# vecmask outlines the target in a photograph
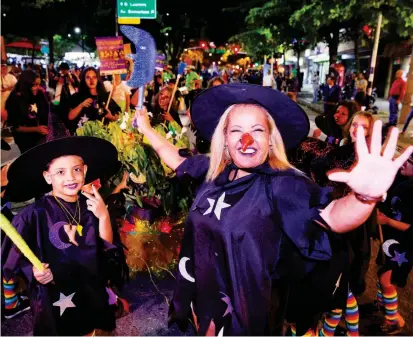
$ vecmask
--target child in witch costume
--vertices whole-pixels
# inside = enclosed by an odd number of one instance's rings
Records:
[[[21,271],[28,280],[34,324],[34,335],[83,335],[91,333],[96,329],[109,331],[115,329],[115,316],[109,305],[106,287],[106,279],[102,270],[102,258],[105,248],[110,248],[113,236],[109,215],[104,202],[94,186],[93,193],[80,192],[83,185],[100,177],[108,177],[116,173],[119,168],[116,149],[112,144],[104,140],[92,137],[66,137],[39,145],[20,156],[10,167],[8,174],[9,185],[7,192],[11,201],[27,200],[38,195],[51,191],[26,208],[13,219],[13,224],[32,250],[44,264],[45,269],[40,271],[31,266],[15,247],[11,248],[3,267],[5,277]]]
[[[412,206],[413,184],[413,156],[410,156],[409,160],[401,167],[400,174],[388,192],[388,197],[385,203],[379,205],[378,223],[383,226],[383,233],[384,241],[381,248],[384,254],[384,263],[378,271],[379,280],[378,280],[377,303],[379,309],[384,311],[384,322],[381,327],[383,332],[389,335],[393,335],[399,333],[405,325],[405,321],[398,311],[398,295],[396,287],[405,287],[409,274],[413,266],[413,211]],[[378,260],[383,256],[379,253]]]

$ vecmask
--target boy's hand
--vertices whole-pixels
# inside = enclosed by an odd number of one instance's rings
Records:
[[[44,285],[53,281],[53,275],[51,271],[48,267],[49,267],[49,264],[42,263],[45,269],[44,271],[40,271],[33,266],[33,273],[36,280],[40,283]]]
[[[89,199],[86,201],[87,205],[87,209],[93,213],[99,220],[103,219],[107,219],[109,218],[109,214],[108,212],[104,201],[94,185],[92,185],[92,187],[93,195],[83,191],[82,193]]]

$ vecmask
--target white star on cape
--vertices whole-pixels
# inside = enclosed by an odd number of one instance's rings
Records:
[[[59,306],[60,308],[60,316],[62,316],[64,312],[67,308],[73,307],[77,307],[76,306],[72,301],[72,299],[75,294],[76,293],[72,293],[71,295],[66,296],[62,293],[60,293],[60,299],[52,304],[54,305],[52,306]]]
[[[82,127],[89,119],[85,114],[83,117],[81,117],[78,123],[78,127]]]
[[[33,112],[37,113],[38,111],[37,104],[35,103],[33,104],[31,104],[30,107],[30,111]]]
[[[219,198],[215,207],[214,213],[216,216],[218,220],[220,220],[221,214],[222,209],[230,207],[231,205],[224,202],[225,196],[225,191]],[[210,205],[206,212],[202,215],[206,215],[211,213],[215,203],[215,200],[210,198],[207,198],[208,201]]]
[[[227,304],[227,308],[223,316],[221,317],[225,317],[228,314],[232,314],[233,310],[232,304],[231,303],[231,299],[225,293],[221,292],[220,293],[225,296],[222,298],[221,299],[223,302]]]

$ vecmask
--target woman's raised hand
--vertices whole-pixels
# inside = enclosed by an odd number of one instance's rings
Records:
[[[356,145],[357,161],[355,166],[351,170],[331,173],[328,176],[330,180],[345,183],[356,193],[372,199],[381,197],[385,194],[392,184],[397,173],[400,168],[413,152],[413,146],[409,146],[399,157],[394,159],[398,139],[399,131],[397,128],[392,128],[385,144],[382,147],[382,121],[376,121],[374,125],[371,137],[371,144],[369,149],[366,142],[363,128],[359,127],[357,131]]]
[[[134,118],[134,122],[133,124],[137,126],[139,129],[139,131],[144,133],[146,131],[151,129],[151,125],[149,119],[149,118],[146,107],[142,107],[141,109],[136,109]]]

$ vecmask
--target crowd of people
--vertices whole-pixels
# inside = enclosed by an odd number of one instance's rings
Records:
[[[397,153],[398,130],[380,122],[355,96],[366,93],[367,84],[360,75],[353,96],[343,101],[334,76],[329,75],[323,89],[324,113],[316,118],[317,129],[311,136],[307,114],[294,102],[301,82],[291,74],[231,71],[213,72],[188,66],[183,77],[178,75],[169,67],[157,72],[146,88],[144,107],[136,110],[138,91],[127,86],[119,74],[102,80],[98,70],[92,67],[71,70],[67,64],[61,62],[58,71],[48,66],[47,76],[30,69],[22,70],[15,79],[7,78],[2,116],[22,154],[11,165],[2,168],[2,214],[7,214],[14,226],[43,264],[42,270],[32,266],[7,237],[2,240],[2,262],[5,317],[11,318],[28,309],[28,299],[18,293],[18,276],[25,278],[33,315],[34,335],[91,335],[98,329],[111,332],[116,326],[116,313],[127,310],[128,305],[115,285],[113,271],[108,265],[108,252],[123,250],[112,218],[110,202],[99,194],[97,179],[104,181],[119,170],[116,148],[104,139],[76,136],[76,129],[88,121],[98,120],[104,123],[117,123],[122,114],[134,111],[134,123],[164,163],[175,172],[178,181],[192,180],[194,189],[193,201],[187,217],[178,266],[176,286],[169,310],[169,320],[184,330],[191,321],[198,335],[281,335],[287,322],[292,335],[333,336],[341,318],[345,319],[348,336],[359,336],[357,299],[366,290],[366,275],[371,257],[371,239],[376,236],[384,253],[378,255],[377,296],[374,306],[377,313],[383,312],[382,333],[391,335],[399,333],[406,324],[399,311],[397,287],[405,286],[413,264],[413,211],[411,207],[413,188],[413,147]],[[187,152],[177,148],[155,130],[154,126],[173,121],[185,127],[192,144]],[[4,202],[32,199],[37,199],[14,217]],[[112,199],[122,193],[123,185],[110,194]],[[391,91],[392,99],[397,100],[395,91]],[[315,73],[314,92],[318,83]],[[399,80],[393,90],[402,86]]]

